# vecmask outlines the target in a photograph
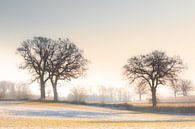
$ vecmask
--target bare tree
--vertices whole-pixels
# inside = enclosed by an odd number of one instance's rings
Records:
[[[112,87],[108,87],[108,93],[109,101],[112,102],[113,102],[114,98],[114,90],[116,90]]]
[[[189,94],[187,93],[193,90],[192,84],[190,80],[180,80],[178,84],[182,93],[183,96],[187,96]]]
[[[177,77],[179,72],[181,72],[184,67],[183,64],[182,60],[178,57],[171,57],[167,56],[164,52],[161,52],[156,50],[151,53],[145,55],[141,55],[133,57],[128,59],[128,63],[124,66],[124,74],[127,79],[131,81],[129,82],[132,83],[135,81],[142,81],[142,80],[146,81],[151,91],[152,95],[152,104],[153,108],[155,108],[157,104],[156,94],[156,90],[159,85],[165,85],[169,83],[170,83],[171,79]]]
[[[193,90],[193,88],[192,84],[190,80],[187,80],[179,78],[177,79],[173,79],[173,81],[171,83],[171,88],[172,88],[174,92],[174,96],[176,97],[178,93],[178,92],[182,94],[183,96],[187,96],[189,92]]]
[[[53,46],[51,44],[52,40],[45,37],[34,37],[33,39],[29,39],[25,41],[23,41],[21,45],[17,50],[18,54],[21,55],[24,61],[23,65],[20,67],[23,69],[27,69],[33,74],[34,78],[34,80],[38,80],[40,84],[40,89],[41,97],[40,99],[44,100],[45,98],[45,85],[49,77],[47,74],[47,67],[48,69],[47,63],[48,59],[52,54],[53,50]]]
[[[137,84],[136,92],[137,92],[139,96],[139,100],[141,101],[142,99],[142,95],[147,94],[148,91],[147,82],[143,80]]]
[[[58,101],[57,85],[59,80],[69,80],[77,78],[84,74],[85,70],[86,72],[87,61],[88,63],[87,59],[85,59],[83,55],[83,51],[79,49],[76,45],[68,40],[69,39],[63,40],[59,39],[59,40],[54,42],[53,44],[54,52],[53,52],[51,57],[48,59],[47,63],[49,67],[48,66],[47,72],[48,70],[50,80],[53,88],[54,96],[54,101]]]
[[[8,81],[0,81],[0,96],[1,100],[3,98],[8,98],[6,97],[11,96],[13,99],[14,94],[13,96],[14,92],[14,85],[16,85],[12,82]]]
[[[174,79],[174,77],[171,81],[170,85],[172,90],[173,90],[174,94],[175,99],[176,98],[178,93],[180,90],[180,86],[178,82],[178,79]]]
[[[30,99],[31,92],[30,91],[28,84],[23,82],[21,82],[15,85],[15,99],[22,100],[26,100]]]
[[[130,94],[128,89],[126,88],[128,87],[122,87],[118,88],[114,88],[116,94],[115,97],[116,101],[123,102],[128,102],[130,98]]]
[[[106,89],[109,89],[105,86],[101,85],[102,86],[98,86],[99,98],[101,103],[104,104],[107,100],[108,90]]]
[[[71,89],[69,94],[68,97],[69,100],[76,103],[80,103],[85,102],[86,96],[87,98],[86,89],[80,86],[75,86],[77,87],[74,87]]]
[[[1,99],[5,97],[7,90],[7,86],[3,83],[5,82],[0,82],[0,97]]]

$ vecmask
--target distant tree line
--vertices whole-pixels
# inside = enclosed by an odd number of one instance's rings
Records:
[[[32,95],[30,90],[28,84],[23,82],[19,83],[15,83],[8,81],[0,81],[0,99],[4,99],[5,100],[9,99],[22,100],[27,100],[31,99]]]
[[[67,101],[69,101],[75,103],[82,103],[86,102],[93,103],[101,103],[101,104],[117,102],[129,102],[131,98],[131,95],[128,87],[117,87],[119,88],[110,87],[102,85],[100,85],[95,88],[89,87],[88,88],[84,86],[75,86],[70,89],[69,95],[67,97]]]

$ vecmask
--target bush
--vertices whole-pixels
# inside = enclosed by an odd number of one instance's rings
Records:
[[[86,93],[86,89],[83,88],[79,86],[75,87],[73,87],[70,91],[70,92],[67,98],[69,98],[67,99],[73,103],[82,104],[86,103],[85,102],[85,100],[87,96]]]

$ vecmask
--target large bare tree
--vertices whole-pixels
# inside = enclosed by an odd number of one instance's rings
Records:
[[[50,57],[47,62],[48,66],[47,72],[48,70],[50,80],[53,88],[54,96],[54,101],[58,101],[57,85],[59,80],[69,80],[77,78],[84,74],[85,70],[86,72],[87,61],[88,63],[87,59],[85,59],[83,55],[83,51],[79,49],[76,45],[68,40],[69,39],[63,40],[59,39],[58,41],[54,41],[53,45],[54,51],[51,57]]]
[[[45,99],[45,85],[47,81],[48,79],[49,81],[49,75],[48,77],[47,71],[48,65],[47,67],[47,62],[49,58],[52,54],[53,50],[53,46],[51,45],[52,41],[52,40],[45,37],[34,37],[33,39],[29,39],[25,41],[22,42],[20,47],[17,49],[17,53],[23,57],[24,62],[21,66],[22,69],[27,69],[33,74],[34,78],[33,80],[38,80],[40,84],[40,91],[41,95],[40,99],[43,100]]]
[[[184,67],[182,60],[178,57],[170,57],[165,54],[165,52],[157,51],[157,50],[145,55],[143,55],[135,56],[131,58],[128,59],[128,63],[124,66],[124,74],[130,81],[130,83],[132,83],[136,81],[142,81],[142,80],[146,81],[151,91],[152,95],[152,106],[155,108],[157,104],[156,91],[157,87],[160,85],[168,85],[172,79],[177,77],[179,72],[181,72]]]

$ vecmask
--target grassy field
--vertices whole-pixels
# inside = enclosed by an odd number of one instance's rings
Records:
[[[57,129],[61,128],[68,129],[195,129],[195,115],[177,115],[140,112],[124,110],[119,110],[107,108],[80,105],[66,104],[51,103],[29,102],[7,103],[0,102],[0,111],[1,115],[0,120],[0,128],[17,129],[23,128],[42,129],[50,128],[51,129]]]
[[[152,104],[144,102],[130,102],[128,103],[106,103],[108,104],[95,103],[89,104],[92,105],[101,106],[113,108],[119,108],[129,110],[137,111],[152,112],[160,113],[177,114],[188,114],[195,115],[195,103],[181,102],[170,103],[164,102],[158,103],[156,109],[152,108]]]
[[[117,121],[93,121],[87,120],[89,121],[77,120],[70,120],[50,119],[40,119],[33,118],[35,119],[29,118],[10,118],[2,119],[1,117],[0,123],[0,127],[3,128],[76,128],[87,128],[91,129],[95,128],[100,129],[100,128],[104,129],[111,128],[115,128],[119,129],[124,128],[130,128],[141,129],[145,128],[150,129],[159,129],[163,128],[170,129],[194,129],[195,127],[195,122],[137,122]]]

